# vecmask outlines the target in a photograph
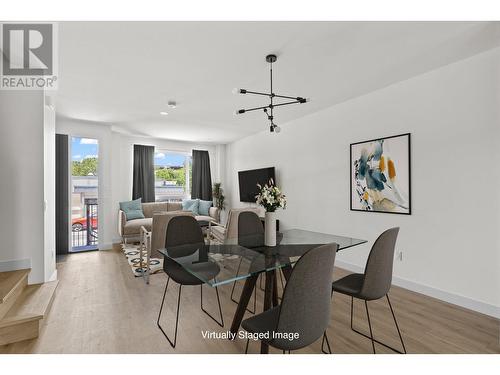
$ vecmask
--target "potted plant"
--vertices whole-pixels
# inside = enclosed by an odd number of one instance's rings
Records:
[[[264,207],[266,211],[265,216],[265,246],[276,246],[276,209],[281,208],[286,209],[286,197],[277,186],[274,185],[273,179],[270,179],[268,183],[263,186],[259,184],[257,185],[259,189],[259,193],[256,197],[256,203]]]
[[[223,211],[225,207],[225,197],[223,193],[223,189],[220,182],[216,182],[218,183],[214,183],[213,190],[213,192],[214,206],[218,208],[220,210],[218,211]],[[220,217],[218,219],[220,222]]]

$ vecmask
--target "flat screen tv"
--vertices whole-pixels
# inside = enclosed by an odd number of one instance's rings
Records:
[[[269,182],[272,177],[276,185],[275,172],[275,167],[268,167],[270,168],[254,169],[255,170],[239,171],[238,174],[239,178],[239,182],[240,202],[256,202],[255,196],[258,194],[258,189],[257,184],[263,185]]]

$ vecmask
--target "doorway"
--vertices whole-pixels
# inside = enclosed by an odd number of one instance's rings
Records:
[[[80,137],[71,137],[70,148],[71,157],[70,180],[71,238],[70,253],[97,250],[99,237],[98,208],[99,181],[98,177],[99,163],[99,145],[97,139]]]

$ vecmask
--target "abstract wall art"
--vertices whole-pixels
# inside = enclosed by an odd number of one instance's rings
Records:
[[[401,214],[411,214],[410,133],[398,135],[350,144],[351,198],[350,208],[354,211],[377,212]]]

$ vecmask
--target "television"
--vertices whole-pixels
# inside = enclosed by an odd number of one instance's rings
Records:
[[[269,182],[272,177],[276,185],[275,172],[275,167],[270,167],[268,168],[264,168],[251,170],[241,171],[238,172],[239,182],[240,202],[251,202],[255,203],[256,201],[255,197],[259,191],[257,184],[263,185]]]

